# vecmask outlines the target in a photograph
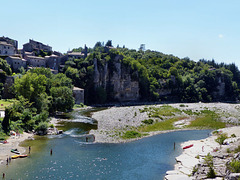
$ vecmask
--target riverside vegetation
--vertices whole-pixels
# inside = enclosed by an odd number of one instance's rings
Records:
[[[66,77],[66,75],[61,73],[55,75],[51,73],[50,69],[40,68],[36,69],[32,69],[25,73],[19,75],[15,79],[14,85],[12,86],[12,90],[15,95],[16,99],[13,103],[5,108],[5,117],[1,119],[0,128],[0,134],[3,139],[10,130],[21,132],[26,131],[30,131],[34,130],[43,134],[45,134],[48,126],[49,118],[49,113],[53,113],[57,111],[65,112],[71,110],[74,104],[74,99],[72,93],[72,80]]]
[[[202,110],[199,112],[194,112],[190,110],[181,110],[177,108],[173,108],[172,106],[168,105],[163,105],[163,106],[156,108],[158,107],[148,107],[150,108],[145,107],[144,109],[140,110],[141,113],[146,112],[147,112],[149,119],[146,119],[142,121],[143,124],[133,130],[125,132],[122,138],[136,138],[140,137],[144,135],[147,135],[146,132],[160,131],[171,130],[175,130],[184,128],[187,129],[191,128],[192,129],[218,129],[226,127],[227,122],[221,122],[219,119],[219,114],[213,111],[209,110]],[[179,127],[177,127],[174,123],[185,119],[189,119],[190,118],[184,115],[191,115],[193,119],[186,124],[183,123],[183,126]]]
[[[217,63],[213,60],[209,61],[203,59],[195,62],[186,57],[181,59],[172,55],[167,55],[160,52],[148,50],[144,51],[142,49],[136,50],[118,46],[114,48],[110,39],[105,45],[98,41],[93,48],[88,48],[88,56],[77,59],[73,59],[69,58],[65,63],[59,74],[55,75],[51,74],[50,70],[42,68],[38,69],[33,69],[27,72],[22,67],[19,74],[12,73],[11,67],[7,64],[6,60],[0,59],[0,93],[2,94],[4,84],[6,77],[11,75],[18,76],[12,88],[13,93],[17,101],[5,109],[6,116],[1,121],[0,133],[3,135],[11,130],[25,131],[32,130],[42,130],[46,128],[48,120],[49,114],[59,111],[66,111],[71,110],[74,104],[74,100],[72,96],[72,89],[73,85],[85,89],[85,100],[86,104],[101,103],[99,104],[115,101],[113,87],[109,84],[105,87],[102,85],[96,86],[94,83],[94,59],[97,63],[101,70],[107,62],[112,75],[116,70],[114,64],[117,56],[121,57],[118,62],[130,72],[131,79],[139,83],[139,88],[140,100],[147,101],[151,101],[172,100],[180,102],[199,102],[197,101],[211,102],[215,100],[223,100],[234,101],[239,98],[240,78],[240,72],[234,63],[231,64]],[[151,117],[154,121],[150,120],[144,122],[150,123],[149,128],[169,126],[164,129],[172,129],[171,124],[177,120],[173,118],[164,122],[160,122],[162,116],[166,116],[153,110]],[[214,113],[209,112],[195,120],[190,126],[196,126],[201,127],[204,121],[210,120],[207,124],[217,122]],[[218,92],[219,81],[224,83],[224,94],[220,95]],[[161,95],[162,90],[170,92],[169,96]],[[81,52],[83,48],[74,48],[72,52]],[[143,131],[144,127],[140,127],[137,131]],[[193,113],[190,111],[186,111],[185,114]],[[155,122],[158,115],[159,122]]]

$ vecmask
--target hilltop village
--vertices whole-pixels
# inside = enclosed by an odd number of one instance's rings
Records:
[[[18,41],[5,37],[0,37],[0,58],[5,60],[11,66],[11,71],[17,74],[38,68],[47,68],[54,74],[62,73],[72,80],[73,88],[76,103],[95,104],[101,104],[129,102],[159,102],[163,101],[174,102],[206,102],[227,101],[235,102],[239,100],[240,84],[240,72],[237,66],[233,63],[229,64],[221,63],[217,63],[213,60],[208,60],[202,59],[196,62],[187,57],[182,59],[172,55],[164,54],[160,52],[145,49],[144,45],[140,46],[139,50],[129,49],[124,46],[120,46],[114,47],[109,39],[106,44],[99,42],[92,48],[86,46],[73,49],[64,54],[53,50],[51,46],[32,40],[24,44],[22,49],[18,49]],[[15,76],[11,75],[6,78],[3,89],[2,98],[10,98],[9,91],[10,84],[14,82]]]
[[[60,68],[63,68],[66,61],[70,58],[78,59],[87,57],[87,48],[85,45],[85,50],[82,52],[73,52],[69,51],[64,56],[61,52],[53,51],[51,46],[43,44],[43,43],[29,39],[29,42],[24,44],[22,49],[18,49],[18,41],[11,39],[7,37],[0,37],[0,58],[5,59],[10,66],[13,72],[18,73],[22,70],[28,70],[34,68],[44,67],[45,68],[49,68],[53,74],[57,74]],[[75,101],[77,104],[84,103],[84,89],[74,87],[73,91],[75,97]],[[3,94],[3,98],[11,98],[11,94],[9,94],[9,87],[14,83],[14,77],[10,76],[11,77],[7,77]]]

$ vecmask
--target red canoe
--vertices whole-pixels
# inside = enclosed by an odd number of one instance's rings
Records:
[[[26,154],[22,155],[19,155],[20,158],[24,158],[29,156]]]
[[[193,146],[193,144],[183,147],[183,149],[187,149]]]

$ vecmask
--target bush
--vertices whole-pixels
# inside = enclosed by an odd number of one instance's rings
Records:
[[[227,133],[222,133],[224,134],[220,134],[217,139],[214,140],[219,143],[221,145],[223,145],[224,141],[224,140],[228,138]]]
[[[216,175],[214,170],[211,166],[210,169],[208,173],[207,174],[207,178],[215,178],[216,176]]]
[[[127,131],[122,137],[125,139],[137,138],[142,136],[141,133],[134,131]]]
[[[146,120],[141,121],[145,124],[153,124],[154,120],[153,122],[153,119],[150,119]]]
[[[236,173],[240,173],[240,161],[238,160],[232,160],[234,161],[230,162],[228,168],[232,171],[230,172]]]
[[[37,125],[39,126],[36,126],[35,131],[36,129],[37,134],[42,135],[46,134],[47,133],[48,123],[46,122],[41,122]]]

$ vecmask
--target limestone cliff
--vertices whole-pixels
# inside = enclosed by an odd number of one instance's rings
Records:
[[[122,101],[135,101],[139,99],[139,83],[137,80],[133,80],[131,76],[131,69],[125,65],[122,64],[121,61],[124,57],[120,55],[117,55],[114,59],[109,61],[101,62],[95,58],[93,62],[94,64],[94,84],[95,88],[100,87],[104,88],[105,91],[108,92],[108,96],[112,96],[111,98],[115,100]]]

